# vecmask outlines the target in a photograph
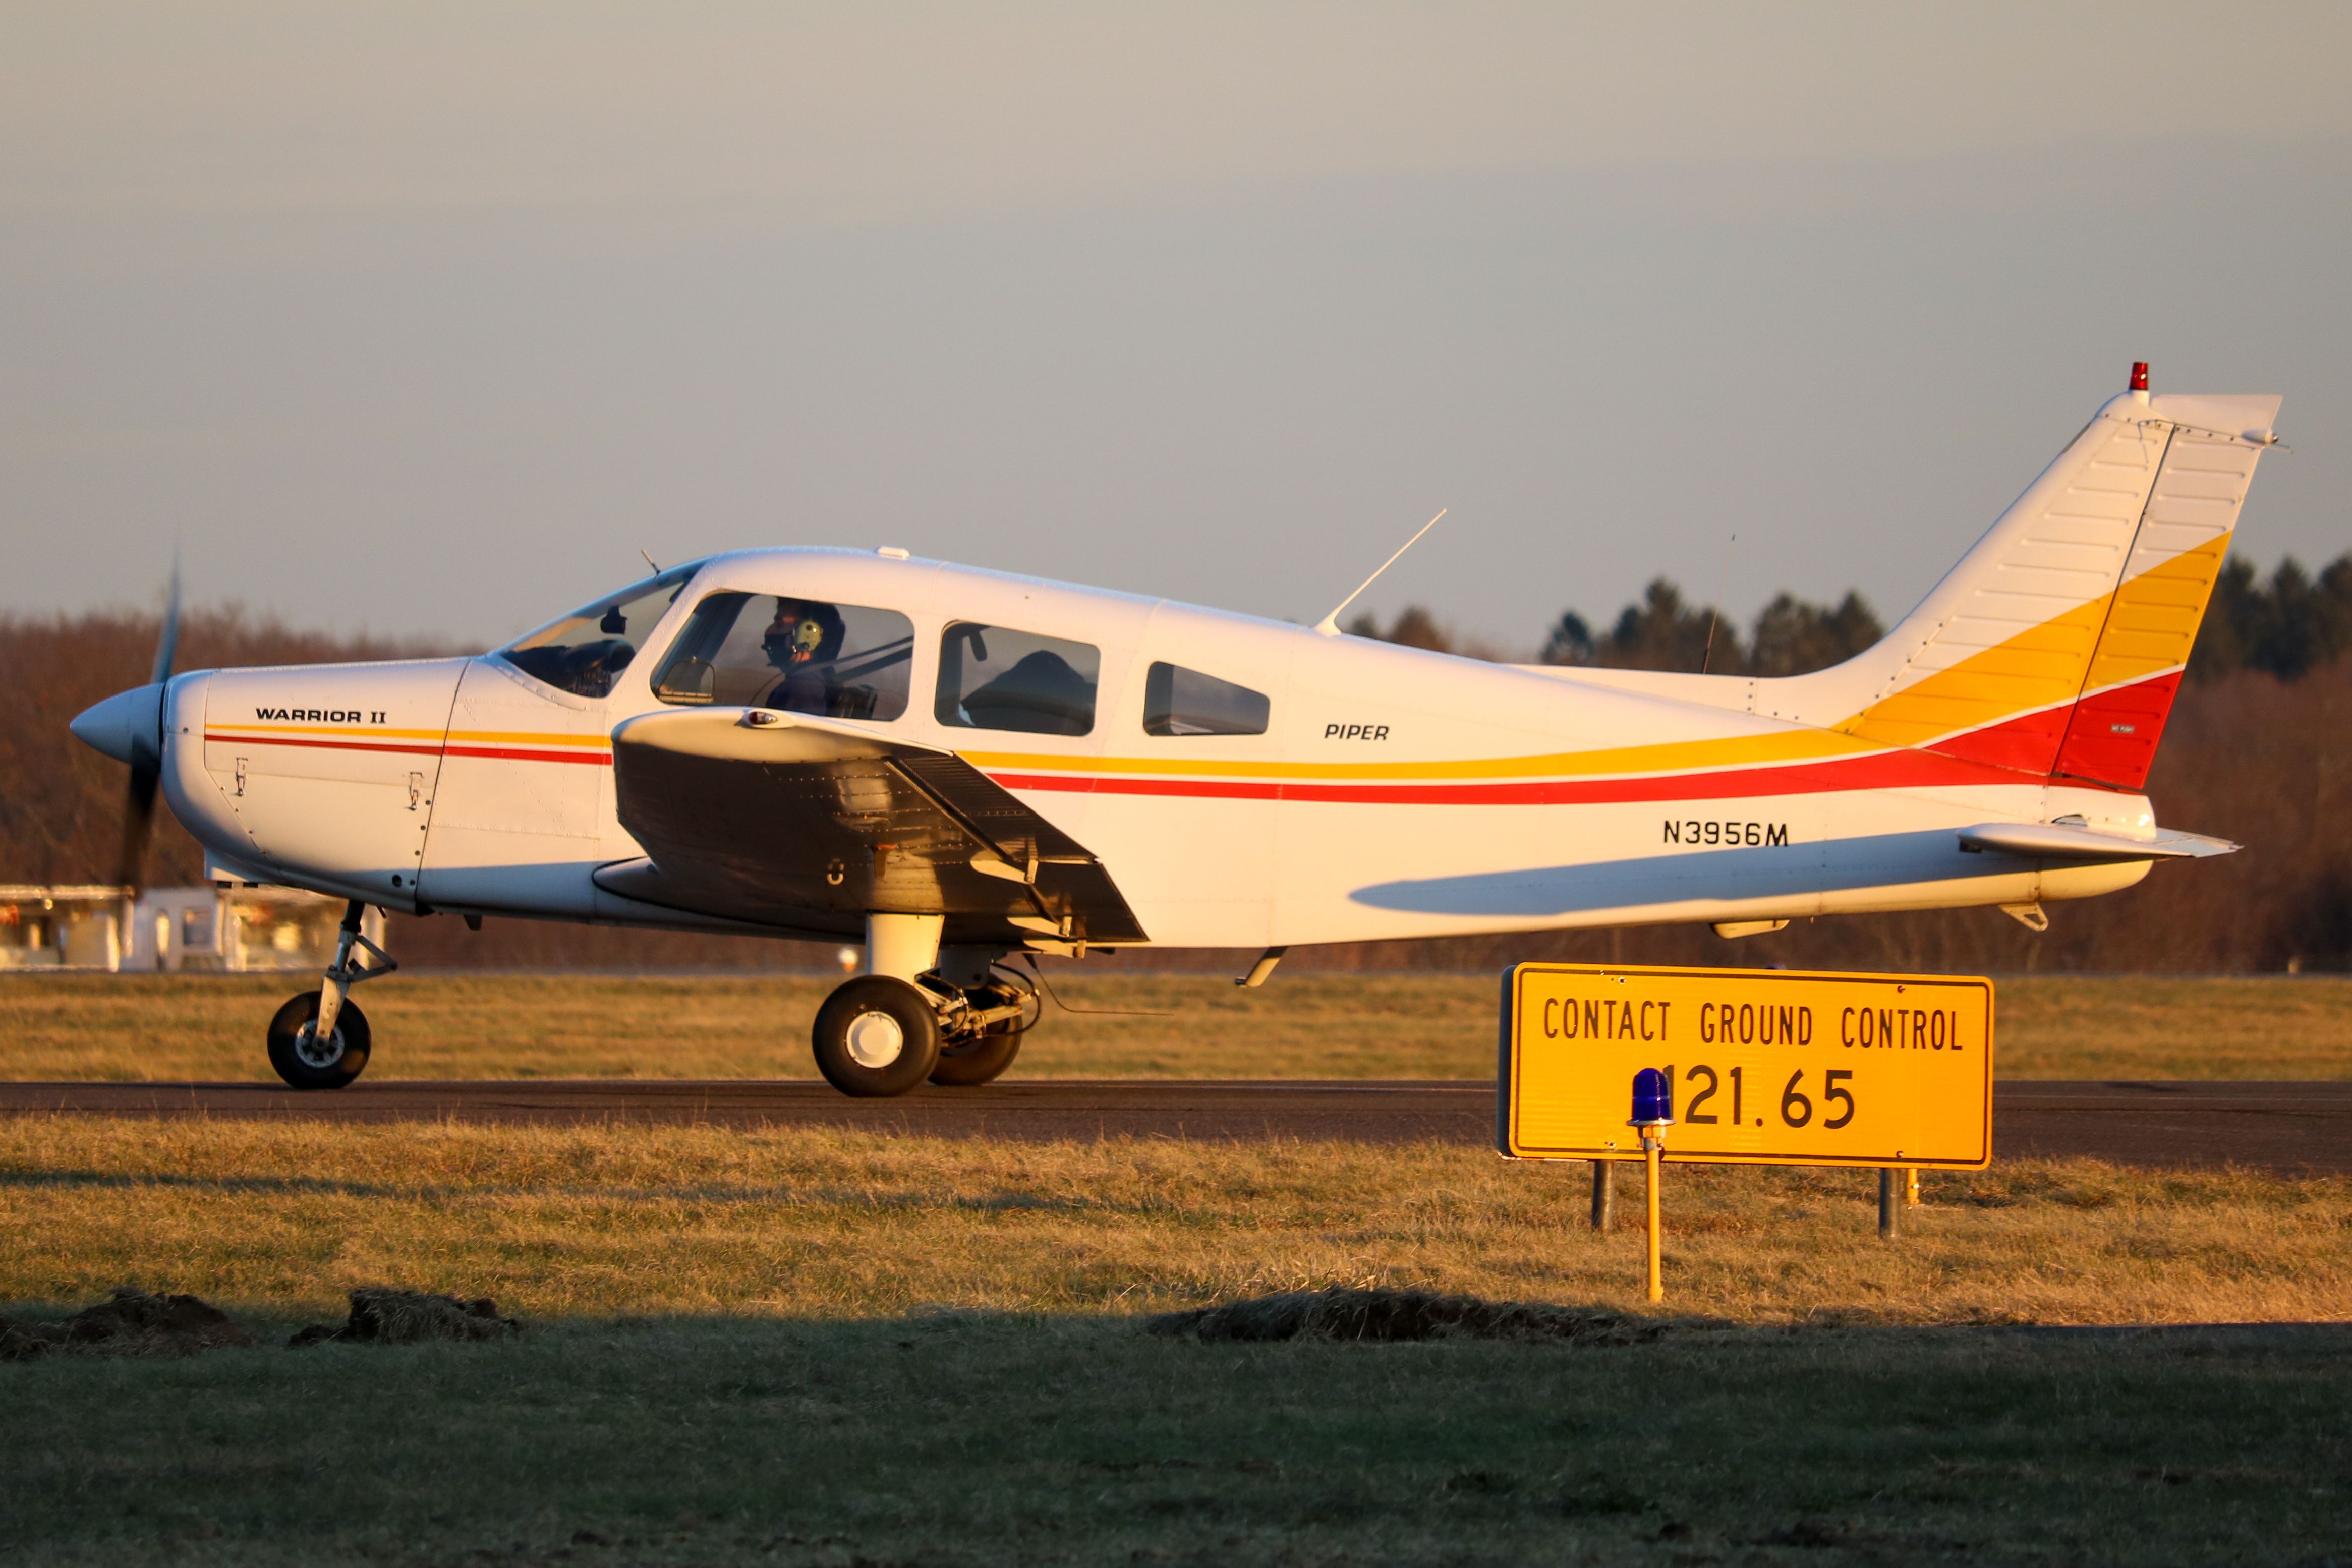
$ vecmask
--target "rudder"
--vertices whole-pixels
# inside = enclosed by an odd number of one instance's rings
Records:
[[[2114,594],[2077,702],[2074,706],[2052,772],[2135,789],[2144,785],[2218,577],[2262,447],[2245,438],[2184,424],[2174,427],[2119,587]],[[2263,400],[2274,417],[2275,400]]]

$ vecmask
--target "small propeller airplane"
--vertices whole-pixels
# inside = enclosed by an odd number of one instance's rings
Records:
[[[156,790],[223,868],[349,901],[332,967],[268,1023],[269,1060],[298,1090],[349,1085],[367,1064],[371,1034],[351,988],[396,966],[361,929],[366,908],[863,941],[864,967],[822,1004],[812,1043],[823,1076],[853,1096],[985,1083],[1007,1069],[1037,1014],[1034,983],[1009,957],[1139,946],[1261,949],[1249,986],[1297,945],[1688,921],[1738,937],[1828,914],[1993,905],[2042,930],[2044,904],[2130,887],[2158,861],[2228,853],[2229,841],[2159,827],[2142,788],[2260,454],[2274,443],[2278,397],[2150,395],[2145,366],[1883,642],[1832,669],[1784,678],[1488,664],[1339,633],[1335,612],[1313,628],[909,557],[904,549],[754,549],[669,568],[481,656],[173,674],[177,584],[151,681],[81,713],[72,733],[131,768],[122,880],[135,883]]]

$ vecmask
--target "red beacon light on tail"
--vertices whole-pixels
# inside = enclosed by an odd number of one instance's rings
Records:
[[[2149,392],[2148,361],[2135,361],[2131,368],[2128,390],[2135,392],[2145,393]]]

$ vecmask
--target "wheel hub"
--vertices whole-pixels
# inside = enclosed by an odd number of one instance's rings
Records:
[[[296,1034],[293,1050],[296,1055],[305,1065],[314,1069],[325,1070],[336,1066],[344,1055],[345,1044],[343,1032],[340,1027],[334,1030],[323,1043],[319,1040],[315,1019],[302,1025]]]
[[[861,1067],[877,1070],[889,1066],[898,1059],[905,1050],[905,1034],[898,1021],[887,1013],[877,1010],[860,1013],[848,1025],[845,1040],[848,1055]]]

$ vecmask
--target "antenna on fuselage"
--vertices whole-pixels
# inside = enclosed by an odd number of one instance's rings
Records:
[[[1700,674],[1706,674],[1711,660],[1712,646],[1720,617],[1720,601],[1727,588],[1732,555],[1736,549],[1738,535],[1736,531],[1731,535],[1727,545],[1718,592],[1710,607],[1710,619]]]
[[[1378,580],[1381,574],[1416,543],[1451,508],[1442,508],[1361,584],[1312,628],[1325,636],[1339,635],[1338,617]]]
[[[647,551],[641,548],[640,554],[656,574],[659,575],[661,570]]]

